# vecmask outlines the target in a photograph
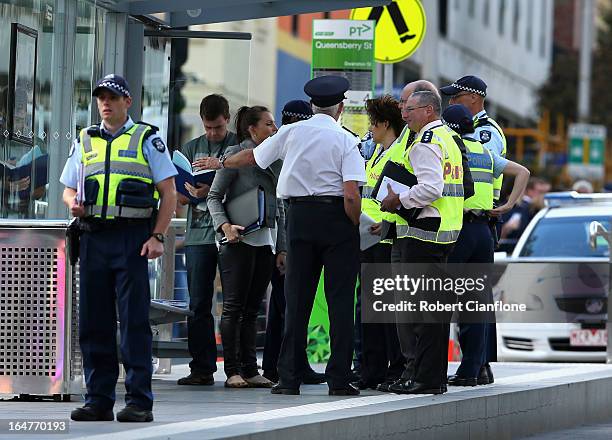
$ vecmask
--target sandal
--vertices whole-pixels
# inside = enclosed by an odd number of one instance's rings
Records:
[[[225,387],[230,388],[245,388],[249,387],[249,385],[240,375],[236,374],[231,376],[225,381]]]
[[[256,374],[256,375],[249,378],[244,379],[248,385],[249,386],[253,388],[271,388],[274,384],[273,382],[264,377],[259,374]]]

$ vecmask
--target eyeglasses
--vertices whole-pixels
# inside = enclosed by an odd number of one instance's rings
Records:
[[[431,106],[429,105],[425,105],[423,106],[414,107],[410,107],[404,108],[405,113],[406,112],[410,112],[414,110],[427,107]]]

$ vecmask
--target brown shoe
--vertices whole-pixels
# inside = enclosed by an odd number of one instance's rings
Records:
[[[249,386],[249,387],[256,388],[271,388],[275,384],[274,383],[263,376],[259,374],[256,375],[252,377],[244,379]]]
[[[179,379],[177,382],[178,385],[205,385],[207,386],[214,385],[215,382],[212,374],[206,375],[198,374],[192,372],[187,376]]]
[[[240,375],[236,374],[229,377],[225,382],[225,387],[230,388],[245,388],[249,387],[249,385]]]

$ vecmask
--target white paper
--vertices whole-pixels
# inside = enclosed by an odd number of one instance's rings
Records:
[[[394,193],[400,194],[410,189],[410,186],[403,184],[392,179],[386,176],[384,176],[378,191],[376,198],[376,200],[381,201],[388,195],[388,184],[390,184],[392,189]]]
[[[359,229],[360,237],[360,248],[362,251],[369,248],[373,246],[381,241],[381,235],[375,235],[370,233],[370,227],[377,223],[372,218],[365,214],[361,212],[360,219]]]
[[[85,188],[84,181],[85,183],[84,168],[84,164],[80,162],[79,166],[77,179],[78,179],[77,189],[76,196],[76,202],[80,205],[84,204],[85,194]]]

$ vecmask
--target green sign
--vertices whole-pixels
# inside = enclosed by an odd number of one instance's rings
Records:
[[[606,129],[604,125],[579,124],[570,124],[568,132],[569,143],[568,160],[568,171],[570,175],[575,178],[579,178],[594,179],[598,180],[603,178],[604,174],[605,144],[606,146]]]
[[[326,75],[338,75],[345,76],[351,84],[351,89],[346,93],[345,110],[341,123],[362,137],[370,129],[364,105],[366,100],[372,97],[375,84],[374,39],[374,32],[375,22],[371,20],[313,20],[313,27],[311,77],[316,77]]]

